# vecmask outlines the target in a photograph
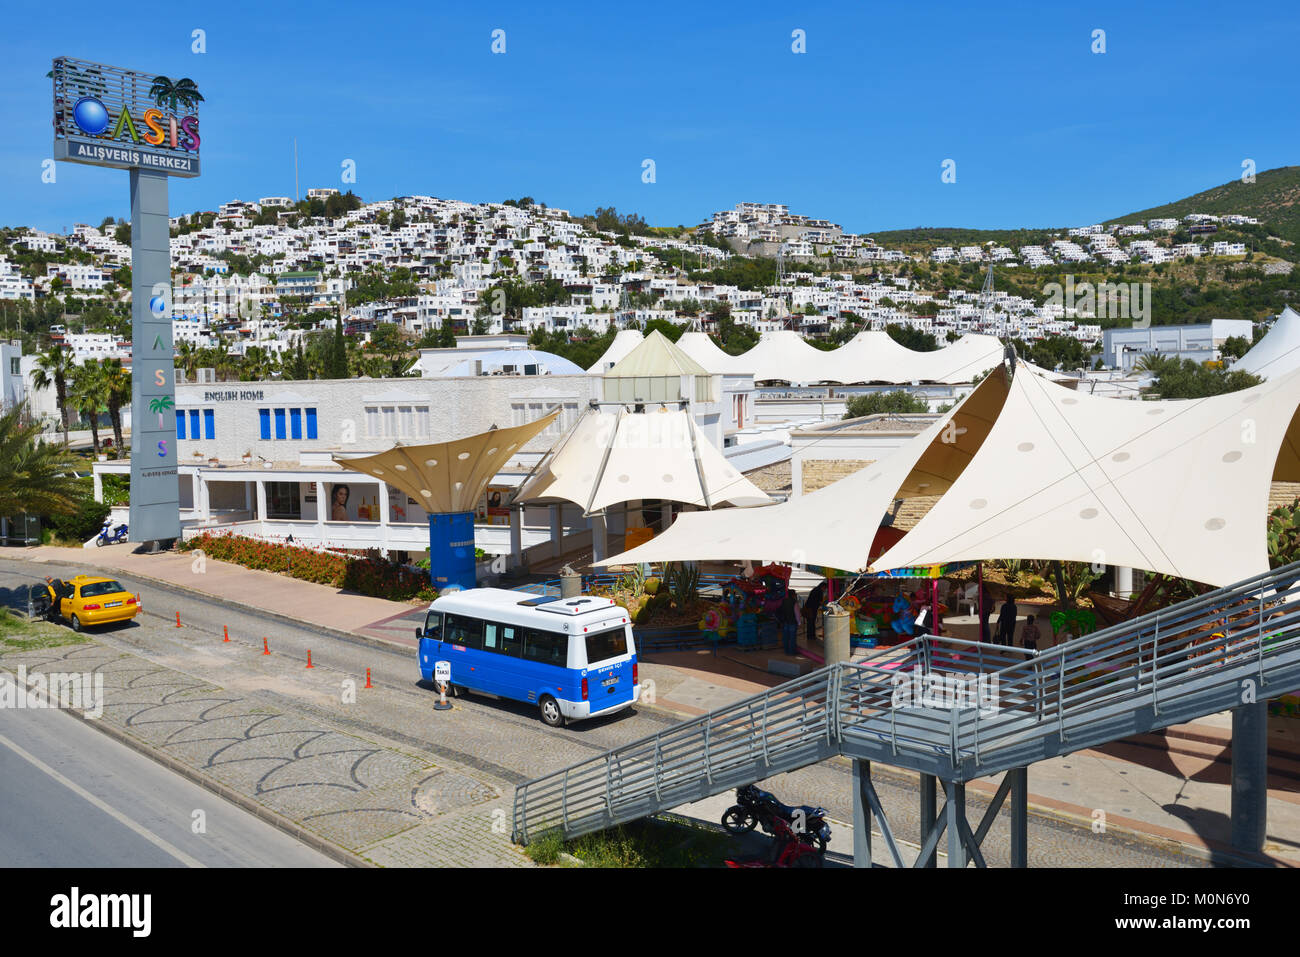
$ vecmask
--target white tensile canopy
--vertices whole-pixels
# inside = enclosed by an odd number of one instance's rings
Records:
[[[728,374],[752,373],[756,381],[782,381],[794,383],[830,382],[840,384],[879,382],[900,384],[919,382],[950,384],[968,382],[1003,361],[1004,345],[994,336],[968,333],[949,346],[928,352],[910,350],[882,331],[863,331],[836,350],[818,350],[793,331],[781,330],[765,333],[756,346],[739,356],[728,356],[704,333],[685,333],[676,344],[709,371]]]
[[[871,565],[871,571],[979,559],[1057,559],[1142,568],[1222,587],[1268,570],[1265,525],[1271,482],[1300,482],[1300,370],[1244,391],[1198,400],[1141,401],[1089,396],[1061,386],[1018,363],[1011,381],[1001,365],[947,415],[888,456],[817,492],[761,509],[684,515],[656,539],[602,564],[686,560],[765,559],[862,570],[881,519],[897,498],[942,496],[916,526]]]
[[[820,565],[849,570],[865,570],[875,533],[897,498],[941,494],[961,473],[991,428],[1007,392],[1006,380],[999,367],[954,408],[903,447],[852,475],[812,493],[767,507],[681,514],[671,527],[648,543],[597,564],[616,564],[686,560],[758,559]]]
[[[757,344],[741,356],[744,362],[753,373],[756,381],[774,380],[803,383],[825,381],[836,381],[833,353],[820,350],[810,345],[797,333],[786,329],[764,333]]]
[[[1198,400],[1138,401],[1088,396],[1023,371],[1015,376],[1005,405],[974,459],[939,502],[905,536],[874,563],[875,570],[948,561],[1000,558],[1061,559],[1141,568],[1221,586],[1268,571],[1265,521],[1271,481],[1300,481],[1300,373],[1292,373],[1247,390]]]
[[[1264,337],[1231,366],[1232,370],[1240,370],[1266,378],[1275,378],[1300,368],[1300,315],[1287,306]]]
[[[551,424],[560,413],[557,409],[532,422],[504,429],[496,429],[444,443],[410,446],[397,443],[387,451],[367,456],[333,456],[334,461],[345,468],[383,479],[387,484],[404,492],[420,504],[428,513],[451,513],[472,511],[491,480],[516,451]]]
[[[677,341],[675,345],[711,373],[729,375],[742,375],[752,373],[753,369],[743,356],[733,356],[723,351],[710,336],[702,332],[685,332]]]
[[[588,515],[612,505],[636,499],[671,500],[709,509],[726,501],[735,505],[769,504],[770,498],[743,476],[701,435],[689,410],[661,408],[640,414],[621,408],[616,412],[588,411],[535,475],[524,484],[514,498],[519,501],[566,500],[582,506]]]
[[[633,329],[618,331],[610,345],[600,359],[587,370],[590,373],[604,373],[636,348],[641,343],[643,336],[641,332]]]

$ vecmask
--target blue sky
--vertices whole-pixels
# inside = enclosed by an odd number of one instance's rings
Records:
[[[1300,81],[1294,54],[1300,5],[1285,3],[1074,4],[1057,9],[1031,3],[810,3],[497,4],[351,3],[182,5],[65,3],[9,5],[0,42],[0,223],[55,230],[128,213],[127,173],[58,163],[56,184],[41,183],[41,161],[51,154],[49,65],[63,54],[196,81],[202,93],[202,177],[172,181],[172,213],[214,208],[223,201],[294,193],[293,140],[298,141],[300,187],[339,186],[343,160],[356,161],[356,191],[367,200],[417,193],[479,202],[527,195],[577,213],[611,205],[660,225],[693,224],[740,201],[776,202],[860,232],[917,226],[1076,226],[1165,202],[1239,177],[1246,157],[1261,170],[1300,162],[1300,132],[1292,115]],[[190,52],[194,29],[206,30],[207,53]],[[1106,53],[1091,53],[1093,29],[1106,31]],[[505,29],[506,53],[493,55],[491,32]],[[943,160],[956,161],[957,182],[941,183]],[[806,54],[791,52],[794,29],[806,31]],[[656,183],[642,183],[642,161],[655,160]]]

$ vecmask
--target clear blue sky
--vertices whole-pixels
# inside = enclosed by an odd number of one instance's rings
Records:
[[[912,3],[745,3],[480,4],[323,2],[287,9],[276,3],[201,5],[130,3],[10,4],[0,36],[0,223],[56,230],[128,213],[127,173],[60,163],[56,184],[41,184],[41,161],[51,154],[49,61],[62,54],[196,81],[202,93],[202,177],[172,181],[172,212],[214,208],[222,201],[293,193],[293,139],[298,141],[301,186],[340,186],[341,162],[356,161],[358,194],[368,200],[418,193],[480,202],[528,195],[577,213],[611,205],[660,225],[693,224],[740,201],[778,202],[860,232],[917,226],[1011,227],[1084,224],[1164,202],[1237,178],[1246,157],[1263,169],[1300,163],[1296,52],[1300,6],[1293,2],[1132,4]],[[206,30],[207,53],[191,53],[191,30]],[[491,31],[506,30],[506,54],[491,53]],[[941,163],[956,160],[957,183],[940,183]],[[1091,53],[1092,30],[1105,29],[1107,53]],[[791,53],[794,29],[806,31],[806,54]],[[645,158],[656,162],[657,183],[640,181]]]

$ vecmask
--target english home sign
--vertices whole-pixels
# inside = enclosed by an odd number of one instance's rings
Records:
[[[193,80],[128,70],[60,56],[49,74],[53,81],[54,157],[61,160],[130,171],[132,273],[132,441],[129,533],[132,541],[161,543],[180,538],[171,303],[170,240],[167,177],[171,176],[198,177],[200,142],[198,104],[204,100]]]

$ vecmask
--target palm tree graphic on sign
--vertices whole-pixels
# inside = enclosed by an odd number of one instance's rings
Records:
[[[164,411],[174,408],[174,399],[170,396],[162,396],[150,400],[149,407],[150,411],[158,414],[158,420],[159,428],[165,428],[164,419]]]
[[[167,76],[159,76],[154,79],[148,94],[160,108],[167,104],[175,112],[179,105],[189,108],[204,100],[193,79],[183,78],[173,83]]]

